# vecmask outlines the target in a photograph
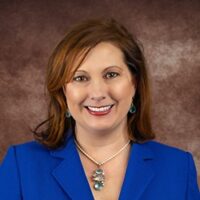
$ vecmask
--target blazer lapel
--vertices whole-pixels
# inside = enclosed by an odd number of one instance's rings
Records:
[[[51,151],[50,154],[54,157],[61,160],[60,162],[52,172],[53,176],[60,186],[67,194],[71,199],[76,200],[85,199],[90,200],[94,200],[88,181],[81,163],[79,155],[75,145],[73,135],[67,138],[67,143],[65,147],[61,149]],[[120,193],[119,200],[139,200],[142,195],[154,177],[153,162],[154,155],[152,151],[148,147],[148,142],[143,144],[133,143],[131,150],[127,168],[123,184]]]
[[[77,151],[72,134],[67,140],[67,144],[64,148],[59,150],[51,151],[51,155],[57,158],[61,158],[62,160],[58,166],[52,171],[52,175],[53,175],[60,186],[67,194],[71,199],[76,200],[85,199],[89,200],[93,200],[94,199],[88,182]]]
[[[152,167],[153,161],[153,157],[154,157],[153,153],[148,147],[148,142],[143,144],[133,143],[128,164],[124,181],[121,191],[120,195],[119,200],[130,200],[134,199],[135,200],[139,200],[142,195],[145,191],[145,190],[150,183],[154,176],[153,165]]]

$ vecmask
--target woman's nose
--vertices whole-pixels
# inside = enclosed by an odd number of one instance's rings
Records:
[[[107,87],[105,83],[103,82],[105,81],[99,80],[94,80],[96,81],[92,81],[90,84],[89,90],[88,93],[89,91],[89,96],[91,100],[100,101],[106,98],[107,91]]]
[[[103,96],[95,96],[91,97],[92,98],[90,99],[98,102],[103,100],[107,97]]]

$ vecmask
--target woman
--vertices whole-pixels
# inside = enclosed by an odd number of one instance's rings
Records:
[[[73,27],[55,49],[49,61],[47,75],[47,87],[50,99],[48,120],[40,124],[34,132],[37,141],[10,147],[8,152],[0,168],[0,200],[12,199],[37,200],[72,200],[114,200],[118,199],[123,200],[153,200],[157,199],[168,200],[196,200],[200,198],[194,162],[191,154],[159,143],[151,140],[155,137],[151,127],[150,116],[150,98],[147,75],[144,57],[138,41],[121,25],[111,18],[107,20],[89,20]],[[46,129],[40,132],[39,128],[46,123]]]

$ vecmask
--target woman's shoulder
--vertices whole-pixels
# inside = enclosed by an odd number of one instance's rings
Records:
[[[152,151],[156,158],[164,159],[168,159],[176,161],[181,160],[188,160],[189,157],[192,157],[192,154],[186,150],[182,149],[178,147],[173,146],[166,144],[153,140],[143,143],[144,146]]]
[[[9,147],[7,151],[7,155],[12,154],[14,154],[14,156],[19,157],[30,158],[37,157],[38,153],[39,154],[41,158],[42,155],[48,155],[50,150],[43,145],[35,141],[29,141],[24,143],[12,145]]]
[[[61,153],[67,148],[65,148],[68,141],[72,141],[73,137],[70,136],[63,144],[56,148],[50,148],[42,144],[35,140],[29,141],[24,143],[11,145],[8,149],[7,152],[6,156],[10,156],[9,155],[16,157],[20,159],[22,158],[26,159],[30,159],[34,158],[34,160],[41,160],[50,159],[53,157],[57,157],[53,155],[57,153],[55,152],[61,152]]]
[[[30,141],[24,143],[12,145],[10,146],[16,148],[17,150],[24,151],[30,151],[28,150],[35,151],[46,151],[48,150],[45,146],[34,140]]]
[[[176,174],[178,173],[182,175],[180,176],[187,176],[187,173],[191,173],[193,178],[195,179],[196,177],[196,170],[195,163],[193,157],[191,153],[185,150],[172,146],[158,142],[158,141],[153,140],[151,141],[145,142],[141,144],[139,144],[139,148],[141,151],[148,152],[148,155],[151,155],[150,160],[153,160],[152,165],[156,168],[159,173],[166,173],[166,171],[171,173],[172,174]]]
[[[152,149],[156,149],[154,150],[158,149],[164,152],[169,152],[178,153],[183,154],[181,153],[186,153],[186,151],[178,147],[163,143],[160,142],[155,140],[151,140],[144,143],[144,144],[151,148]]]
[[[5,155],[3,158],[2,162],[0,164],[1,168],[3,166],[7,166],[14,165],[14,163],[25,163],[35,161],[44,160],[41,158],[48,157],[48,150],[40,144],[35,141],[30,141],[28,142],[20,144],[17,144],[9,146]]]

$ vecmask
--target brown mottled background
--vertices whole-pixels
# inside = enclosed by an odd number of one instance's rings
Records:
[[[167,144],[176,146],[192,153],[196,163],[200,182],[200,84],[200,0],[156,0],[152,1],[146,0],[103,0],[99,1],[89,0],[61,0],[57,1],[53,0],[14,0],[0,0],[0,112],[0,161],[3,158],[9,145],[21,143],[32,139],[28,126],[33,127],[39,122],[45,118],[46,112],[46,106],[44,92],[44,84],[45,68],[50,54],[55,46],[64,35],[68,27],[84,19],[92,17],[112,16],[121,22],[137,35],[143,43],[149,68],[150,76],[152,82],[153,104],[153,126],[157,134],[157,140]]]

